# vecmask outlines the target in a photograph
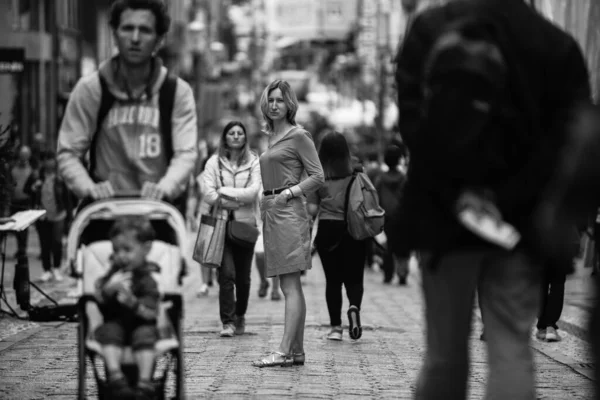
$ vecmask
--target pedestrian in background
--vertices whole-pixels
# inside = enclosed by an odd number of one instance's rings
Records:
[[[301,282],[301,272],[311,268],[311,243],[310,220],[306,207],[305,197],[319,188],[324,183],[323,172],[311,134],[295,123],[295,118],[298,107],[298,99],[287,81],[275,80],[266,87],[261,96],[260,104],[266,132],[269,136],[268,148],[260,157],[261,172],[264,189],[261,210],[265,256],[268,277],[279,276],[280,286],[285,298],[285,315],[284,334],[278,349],[267,356],[252,363],[258,367],[266,367],[297,364],[304,364],[304,331],[306,315],[306,304]],[[303,173],[307,177],[302,180]]]
[[[232,121],[227,124],[222,132],[220,146],[216,154],[212,155],[207,162],[202,176],[203,200],[210,207],[221,206],[225,218],[257,226],[256,200],[258,191],[261,186],[260,165],[258,156],[250,150],[245,126],[239,121]],[[236,242],[230,237],[226,235],[223,256],[223,260],[218,272],[220,317],[223,327],[220,333],[220,337],[231,337],[245,333],[245,314],[247,310],[250,291],[251,269],[254,252],[254,246],[243,245]]]
[[[406,175],[401,168],[401,161],[403,157],[402,149],[398,145],[391,144],[387,146],[384,156],[384,162],[387,167],[387,171],[383,172],[377,177],[374,185],[377,190],[380,204],[385,211],[385,223],[384,230],[387,241],[385,250],[383,263],[384,283],[388,284],[392,282],[395,274],[398,276],[400,285],[406,285],[409,269],[409,257],[394,255],[392,243],[397,243],[399,239],[395,237],[397,230],[393,228],[397,221],[404,187],[406,180]]]
[[[62,241],[65,223],[72,211],[71,198],[64,182],[57,173],[57,164],[54,154],[48,153],[42,162],[39,178],[27,187],[26,191],[34,198],[34,207],[44,209],[47,213],[35,223],[39,234],[42,259],[43,273],[40,278],[43,283],[52,279],[59,281],[64,280],[61,273],[62,251]]]
[[[426,355],[417,383],[415,399],[465,399],[468,391],[469,361],[469,342],[475,291],[480,296],[488,354],[489,376],[485,399],[536,399],[533,356],[530,346],[532,328],[539,310],[541,272],[544,260],[536,247],[532,216],[553,173],[560,144],[564,142],[571,113],[580,102],[588,102],[590,93],[588,75],[582,53],[575,39],[556,27],[521,0],[481,0],[477,1],[454,1],[440,7],[433,7],[417,15],[407,34],[397,59],[396,79],[400,114],[400,130],[411,157],[403,199],[400,225],[410,241],[394,243],[407,256],[411,250],[419,251],[425,304],[426,336]],[[513,226],[522,236],[514,248],[514,242],[490,242],[461,223],[457,211],[460,192],[465,202],[465,210],[487,218],[508,229]],[[467,61],[486,56],[487,67],[458,76],[447,72],[464,71],[474,64]],[[478,193],[477,202],[464,191],[466,185],[488,188]],[[451,25],[454,39],[443,35]],[[456,44],[465,44],[461,51]]]
[[[30,193],[26,192],[26,187],[34,182],[37,178],[37,173],[30,163],[31,155],[31,149],[27,146],[21,146],[19,150],[17,161],[11,169],[11,176],[13,185],[13,189],[10,206],[10,213],[13,214],[33,208],[33,199]],[[21,231],[15,233],[17,244],[17,252],[14,258],[27,257],[29,227]]]
[[[349,322],[349,337],[358,340],[362,334],[360,319],[360,312],[364,289],[364,274],[366,251],[366,241],[353,239],[348,232],[345,219],[346,194],[353,175],[353,164],[348,144],[343,134],[331,130],[321,138],[318,155],[324,172],[325,182],[323,186],[308,196],[308,208],[311,215],[318,215],[319,223],[315,241],[316,248],[322,263],[326,280],[326,291],[325,296],[330,318],[331,330],[326,337],[331,340],[342,340],[342,325],[341,321],[342,301],[342,286],[345,287],[349,303],[347,314]]]

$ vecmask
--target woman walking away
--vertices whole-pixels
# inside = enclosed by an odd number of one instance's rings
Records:
[[[249,149],[246,130],[240,121],[230,121],[223,130],[219,151],[208,160],[203,175],[204,202],[215,207],[218,201],[230,220],[235,220],[257,227],[257,217],[255,201],[261,184],[259,159],[257,155]],[[255,245],[246,245],[236,241],[228,235],[225,240],[223,260],[218,275],[220,316],[223,327],[220,337],[231,337],[243,334],[245,330],[245,314],[247,310],[250,290],[251,268]]]
[[[348,233],[345,221],[345,201],[346,193],[352,177],[353,171],[349,147],[343,134],[333,131],[323,135],[319,149],[319,158],[324,170],[325,178],[325,183],[319,190],[309,197],[308,209],[311,214],[319,216],[319,226],[315,240],[315,244],[322,263],[326,279],[326,291],[325,295],[330,318],[331,330],[327,337],[331,340],[342,340],[342,324],[341,320],[342,302],[342,284],[346,289],[346,294],[350,305],[347,314],[349,321],[349,334],[352,339],[359,339],[362,334],[360,319],[360,311],[364,289],[363,282],[366,251],[366,241],[353,239]]]
[[[261,96],[260,105],[269,138],[268,148],[260,157],[262,180],[264,188],[261,212],[263,223],[263,235],[267,277],[279,276],[281,289],[285,299],[285,317],[284,334],[278,349],[262,359],[255,361],[253,365],[259,367],[303,365],[305,360],[303,343],[306,312],[306,305],[300,278],[301,272],[311,268],[310,220],[306,207],[304,197],[317,190],[323,183],[323,172],[314,143],[310,134],[295,123],[295,117],[298,107],[298,101],[288,82],[277,80],[267,86]]]

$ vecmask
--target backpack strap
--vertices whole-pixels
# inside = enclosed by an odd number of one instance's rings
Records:
[[[168,73],[159,91],[159,100],[160,128],[166,157],[170,160],[173,154],[172,131],[172,117],[174,106],[177,83],[177,77]],[[96,147],[98,134],[104,121],[113,105],[116,99],[109,89],[106,79],[99,73],[99,79],[101,90],[101,98],[97,116],[96,128],[91,141],[89,171],[92,176],[96,164],[95,149]],[[96,180],[93,175],[92,180]]]
[[[346,191],[345,195],[344,210],[344,222],[347,226],[347,213],[349,204],[349,200],[351,188],[356,178],[358,173],[353,171],[352,176],[352,177],[349,182]]]
[[[98,134],[102,126],[104,119],[106,118],[116,99],[109,89],[105,78],[100,74],[98,74],[101,91],[101,98],[97,116],[96,127],[92,137],[89,152],[89,167],[88,169],[92,180],[97,181],[93,171],[95,170],[96,162],[96,158],[95,149],[96,147]]]
[[[177,76],[170,73],[168,73],[159,91],[159,97],[158,102],[160,118],[160,125],[162,140],[166,157],[169,161],[172,157],[174,152],[173,150],[172,131],[172,118],[174,107],[175,97],[177,85]]]

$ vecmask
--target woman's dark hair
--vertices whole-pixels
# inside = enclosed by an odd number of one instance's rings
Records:
[[[229,159],[230,155],[230,150],[227,145],[226,136],[227,134],[233,127],[238,126],[243,130],[245,136],[245,140],[243,148],[241,149],[240,156],[238,160],[238,165],[240,165],[247,161],[250,152],[249,147],[249,142],[248,138],[247,131],[243,123],[240,121],[233,120],[228,123],[224,128],[220,139],[220,143],[218,153],[220,157],[224,157]]]
[[[112,226],[109,232],[109,238],[112,239],[121,234],[128,232],[134,232],[136,239],[141,243],[155,240],[156,233],[151,223],[149,218],[142,216],[126,216],[117,220]]]
[[[161,0],[116,0],[112,5],[110,11],[110,26],[116,30],[119,26],[122,12],[127,9],[140,10],[140,9],[149,10],[154,14],[156,20],[156,24],[155,28],[158,36],[162,36],[169,31],[171,19],[168,13],[168,9],[165,3]]]
[[[335,179],[347,177],[353,173],[352,161],[348,144],[344,135],[336,131],[329,131],[323,135],[320,142],[318,155],[322,166],[323,167],[325,179]]]

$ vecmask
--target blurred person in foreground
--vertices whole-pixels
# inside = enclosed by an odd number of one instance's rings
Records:
[[[160,296],[158,282],[153,275],[160,272],[159,266],[145,260],[151,249],[155,234],[149,220],[144,217],[125,217],[115,222],[109,233],[113,248],[111,259],[112,264],[108,272],[96,282],[96,297],[105,321],[94,332],[97,340],[101,345],[107,372],[108,387],[112,398],[127,398],[135,394],[137,398],[153,398],[155,390],[152,378],[155,360],[155,344],[158,339],[158,331],[156,325]],[[129,383],[121,368],[124,346],[132,346],[134,360],[138,368],[137,388],[130,388]]]
[[[194,169],[197,156],[197,131],[195,103],[191,86],[180,78],[176,78],[169,139],[165,134],[166,128],[161,120],[160,97],[161,88],[171,77],[156,55],[169,29],[170,21],[166,5],[160,0],[116,0],[110,8],[110,25],[118,51],[117,55],[101,64],[98,71],[81,78],[70,95],[59,133],[57,157],[60,173],[69,187],[80,198],[95,200],[113,197],[116,191],[139,191],[142,197],[176,202],[183,192]],[[103,96],[111,94],[115,99],[102,122],[98,119]],[[82,161],[89,150],[90,154],[89,171]]]
[[[523,0],[458,0],[417,14],[399,53],[396,76],[400,111],[400,130],[411,157],[402,205],[395,252],[407,256],[412,249],[420,252],[426,323],[426,356],[417,382],[416,399],[466,399],[469,368],[469,342],[474,295],[476,291],[481,298],[489,365],[486,399],[530,400],[536,398],[533,359],[530,347],[531,333],[540,305],[540,282],[542,268],[572,269],[572,263],[545,258],[538,245],[532,216],[550,179],[574,109],[581,103],[589,102],[588,74],[581,51],[574,39],[531,9]]]

